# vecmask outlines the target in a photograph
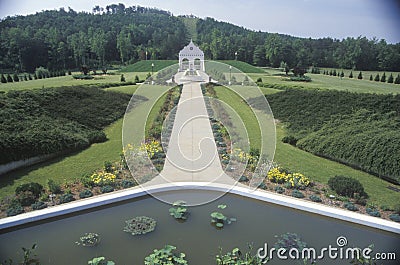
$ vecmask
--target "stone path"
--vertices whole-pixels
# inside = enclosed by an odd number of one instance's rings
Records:
[[[219,183],[223,184],[234,185],[235,181],[223,172],[218,154],[217,149],[206,108],[205,102],[202,94],[201,87],[199,82],[189,82],[183,85],[182,92],[178,106],[168,148],[166,161],[163,170],[160,174],[147,184],[149,185],[178,182],[190,182]]]

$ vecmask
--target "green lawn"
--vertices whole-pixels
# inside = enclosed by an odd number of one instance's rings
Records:
[[[322,183],[327,184],[330,177],[337,175],[343,175],[352,177],[359,180],[363,185],[366,191],[370,196],[369,202],[379,206],[382,205],[393,206],[400,201],[400,193],[387,189],[389,183],[374,176],[333,161],[319,157],[307,152],[301,150],[288,144],[284,144],[281,140],[285,135],[285,130],[283,124],[277,124],[277,135],[276,150],[274,160],[280,165],[292,171],[299,172],[304,174],[313,180]],[[257,146],[260,142],[260,133],[257,122],[248,105],[239,100],[239,96],[227,88],[219,86],[215,88],[218,98],[222,100],[235,109],[241,117],[245,117],[243,120],[248,131],[250,140],[251,146]],[[272,93],[279,91],[272,89],[264,89],[263,92]]]
[[[154,64],[153,71],[156,72],[175,64],[178,64],[178,60],[146,60],[148,61],[143,60],[139,61],[134,64],[129,65],[121,69],[120,72],[129,73],[136,72],[151,73],[152,71],[152,64]]]
[[[66,86],[74,86],[91,84],[117,83],[121,82],[120,81],[121,73],[115,73],[105,76],[97,75],[93,80],[79,80],[75,79],[71,76],[66,76],[41,79],[27,81],[23,81],[12,83],[0,83],[0,91],[19,90],[31,89],[38,88],[46,88]],[[146,73],[135,73],[124,73],[125,78],[127,82],[129,81],[133,82],[136,75],[138,75],[141,80],[145,78]],[[77,72],[72,74],[78,74]]]
[[[287,81],[287,78],[280,76],[284,73],[276,69],[265,69],[266,73],[262,74],[253,73],[248,75],[255,81],[259,78],[262,78],[263,83],[283,85],[288,87],[301,86],[305,88],[318,89],[331,89],[361,93],[366,93],[389,94],[389,93],[396,94],[400,93],[400,84],[393,84],[371,81],[369,80],[369,72],[365,72],[365,75],[368,75],[367,79],[358,80],[356,77],[351,79],[347,77],[342,78],[320,74],[313,74],[307,73],[306,75],[312,77],[312,82],[299,82]],[[397,73],[392,73],[396,76],[397,76]],[[389,73],[386,73],[387,78]],[[358,75],[357,71],[356,75]]]
[[[240,117],[242,121],[244,121],[250,143],[250,148],[255,148],[260,150],[261,142],[261,133],[258,122],[254,114],[249,106],[243,102],[241,97],[233,91],[223,86],[215,86],[216,95],[218,99],[222,100],[235,110]]]

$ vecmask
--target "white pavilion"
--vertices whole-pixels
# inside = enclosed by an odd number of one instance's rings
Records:
[[[194,44],[192,40],[191,40],[189,44],[182,49],[179,53],[179,71],[181,72],[189,70],[190,71],[194,71],[199,70],[203,72],[205,72],[204,60],[204,53],[199,47]]]

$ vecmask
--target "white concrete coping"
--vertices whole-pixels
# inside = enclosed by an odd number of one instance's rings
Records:
[[[252,190],[246,187],[240,186],[231,187],[223,184],[196,182],[179,182],[152,186],[145,189],[141,187],[137,187],[77,201],[26,213],[15,216],[0,219],[0,230],[59,216],[85,210],[126,200],[140,197],[149,194],[180,190],[194,189],[225,192],[226,190],[230,193],[282,206],[299,210],[324,216],[352,223],[399,234],[400,234],[400,224],[383,219],[328,206],[312,202],[276,194],[261,190]]]

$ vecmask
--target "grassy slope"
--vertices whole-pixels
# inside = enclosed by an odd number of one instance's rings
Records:
[[[300,172],[314,180],[321,183],[327,184],[330,177],[337,175],[346,175],[358,179],[363,185],[366,191],[370,196],[369,202],[379,205],[394,206],[400,199],[400,193],[387,189],[389,183],[369,174],[330,160],[322,158],[301,150],[288,144],[284,144],[281,140],[285,135],[284,125],[280,124],[277,127],[277,143],[275,156],[274,160],[280,165],[293,171]],[[259,143],[259,134],[256,133],[258,128],[254,116],[250,115],[250,110],[247,105],[238,100],[238,96],[228,89],[221,87],[217,87],[216,90],[218,98],[235,108],[241,117],[246,117],[244,120],[245,125],[248,130],[251,143]],[[263,93],[274,93],[274,89],[263,89]],[[253,140],[258,137],[258,141]]]
[[[0,182],[0,198],[6,195],[13,193],[16,187],[20,184],[32,181],[46,185],[48,179],[51,178],[60,183],[78,178],[85,174],[89,174],[95,170],[102,167],[105,161],[114,161],[119,159],[119,155],[122,150],[122,139],[121,135],[123,118],[104,129],[109,141],[91,145],[90,147],[80,152],[66,156],[61,158],[57,158],[47,162],[13,172],[3,177]],[[127,86],[109,89],[116,91],[133,94],[138,86]]]
[[[341,79],[338,77],[330,76],[319,74],[306,74],[312,78],[312,82],[307,83],[305,82],[293,82],[284,80],[281,76],[282,72],[278,70],[274,69],[266,69],[266,73],[262,74],[250,74],[250,76],[253,80],[257,80],[257,78],[261,77],[264,83],[275,84],[282,84],[288,86],[302,86],[306,88],[331,89],[361,93],[369,93],[386,94],[391,93],[396,94],[400,93],[400,85],[396,84],[392,84],[372,81],[366,80],[368,79],[359,80],[355,78],[351,79],[347,77]]]
[[[258,67],[253,66],[247,63],[241,61],[231,60],[220,60],[222,61],[217,61],[219,62],[227,64],[232,66],[240,70],[245,73],[253,73],[264,74],[265,72],[264,70]]]
[[[233,91],[228,88],[221,86],[216,86],[215,89],[218,98],[226,103],[235,110],[244,122],[245,124],[250,142],[250,147],[260,149],[261,143],[261,133],[256,117],[251,110],[246,104],[242,103],[242,98]],[[239,101],[242,104],[238,104]]]
[[[152,63],[154,64],[153,71],[156,72],[161,70],[167,67],[178,63],[178,60],[151,60],[143,61],[144,60],[134,63],[136,64],[129,65],[121,69],[120,72],[128,73],[131,72],[140,72],[151,73],[152,69]]]

